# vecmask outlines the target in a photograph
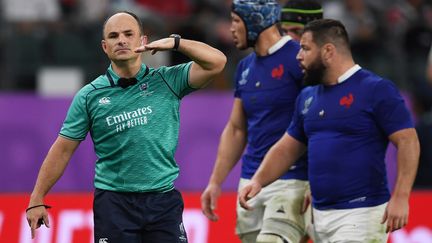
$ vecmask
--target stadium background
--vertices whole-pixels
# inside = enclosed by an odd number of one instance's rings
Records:
[[[152,41],[176,32],[184,37],[204,41],[222,50],[229,59],[225,70],[209,88],[185,98],[181,107],[181,123],[180,140],[176,157],[182,171],[175,185],[183,192],[185,200],[185,223],[191,243],[219,242],[238,242],[234,235],[236,190],[239,173],[239,165],[235,168],[224,185],[224,192],[219,205],[220,222],[214,223],[207,221],[200,211],[199,197],[206,184],[213,166],[220,134],[228,118],[232,102],[232,78],[236,63],[248,52],[240,52],[233,47],[229,31],[229,11],[230,1],[166,0],[0,0],[0,112],[0,242],[11,243],[31,242],[24,212],[42,160],[56,137],[74,93],[77,89],[105,71],[108,62],[100,47],[101,26],[106,16],[118,10],[132,10],[140,16]],[[411,202],[410,221],[408,227],[391,234],[390,243],[432,243],[432,210],[428,209],[432,202],[432,158],[431,154],[432,122],[430,110],[432,102],[432,80],[428,75],[429,60],[428,55],[432,40],[432,2],[425,0],[386,0],[382,1],[360,0],[336,0],[322,2],[325,8],[325,16],[340,19],[346,24],[350,34],[354,55],[359,64],[393,80],[402,91],[416,121],[422,147],[421,163]],[[53,189],[46,202],[55,206],[50,212],[52,228],[39,230],[36,242],[45,243],[92,242],[91,229],[92,184],[95,158],[91,142],[87,138],[76,152],[64,175]],[[169,65],[185,61],[183,55],[173,52],[164,52],[152,57],[144,54],[143,61],[151,66]],[[390,147],[386,157],[390,186],[394,183],[395,171],[394,148]]]

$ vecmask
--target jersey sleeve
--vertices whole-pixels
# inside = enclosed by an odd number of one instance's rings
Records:
[[[413,128],[414,126],[411,115],[407,108],[403,99],[398,90],[392,82],[388,80],[382,80],[376,84],[373,97],[373,112],[379,126],[385,133],[388,136],[397,131],[407,128]]]
[[[302,112],[301,114],[302,108],[301,110],[300,104],[302,103],[301,99],[302,101],[301,95],[299,95],[296,100],[295,108],[291,122],[287,130],[287,133],[294,138],[300,142],[304,144],[307,144],[307,138],[304,131],[304,123],[303,125],[304,118]]]
[[[81,141],[84,140],[89,130],[90,125],[89,122],[89,118],[86,107],[86,92],[80,90],[75,96],[70,106],[63,124],[59,134],[61,136],[69,139]]]
[[[185,63],[173,66],[167,67],[162,67],[157,70],[161,75],[164,80],[170,88],[179,99],[196,90],[189,85],[189,73],[192,63],[192,62]]]
[[[241,98],[241,94],[239,85],[239,81],[240,81],[242,77],[241,75],[244,70],[243,66],[244,60],[241,60],[237,66],[236,71],[235,69],[234,80],[234,97],[237,98]]]

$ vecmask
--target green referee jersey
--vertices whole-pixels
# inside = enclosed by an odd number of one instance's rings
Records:
[[[109,66],[107,74],[99,77],[84,87],[75,95],[60,132],[60,136],[73,140],[83,141],[89,131],[91,135],[97,157],[94,184],[96,188],[114,191],[131,192],[168,191],[174,187],[173,183],[179,174],[179,169],[174,157],[178,141],[179,125],[179,107],[181,98],[195,90],[188,85],[191,62],[170,67],[149,68],[143,64],[136,77],[139,83],[124,89],[116,85],[119,77]]]

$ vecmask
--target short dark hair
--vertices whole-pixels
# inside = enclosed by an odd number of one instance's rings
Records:
[[[323,46],[324,44],[331,43],[337,47],[341,46],[341,45],[345,47],[349,50],[350,49],[349,40],[348,34],[344,26],[340,21],[331,19],[320,19],[312,21],[305,25],[303,33],[310,32],[312,33],[313,41],[319,46]]]
[[[144,31],[143,25],[139,17],[135,14],[129,11],[119,11],[121,12],[117,12],[116,14],[120,13],[124,13],[129,15],[133,17],[136,21],[138,25],[140,31],[140,35],[143,35]],[[113,15],[110,15],[105,21],[103,25],[102,32],[102,37],[104,40],[104,32],[107,22]]]

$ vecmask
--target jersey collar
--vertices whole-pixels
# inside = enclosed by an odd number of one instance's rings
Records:
[[[343,74],[338,78],[338,83],[341,83],[345,81],[350,77],[356,72],[362,68],[357,64],[354,65],[354,66],[349,69]]]
[[[270,55],[274,53],[281,48],[289,41],[292,39],[289,35],[285,35],[287,36],[283,36],[281,39],[268,49],[268,54]]]
[[[147,75],[149,71],[149,69],[145,64],[141,64],[141,67],[137,74],[136,73],[135,78],[139,81]],[[118,74],[112,69],[112,66],[111,63],[107,70],[107,74],[108,73],[112,76],[114,84],[115,85],[119,84],[118,83],[118,79],[120,78]]]

